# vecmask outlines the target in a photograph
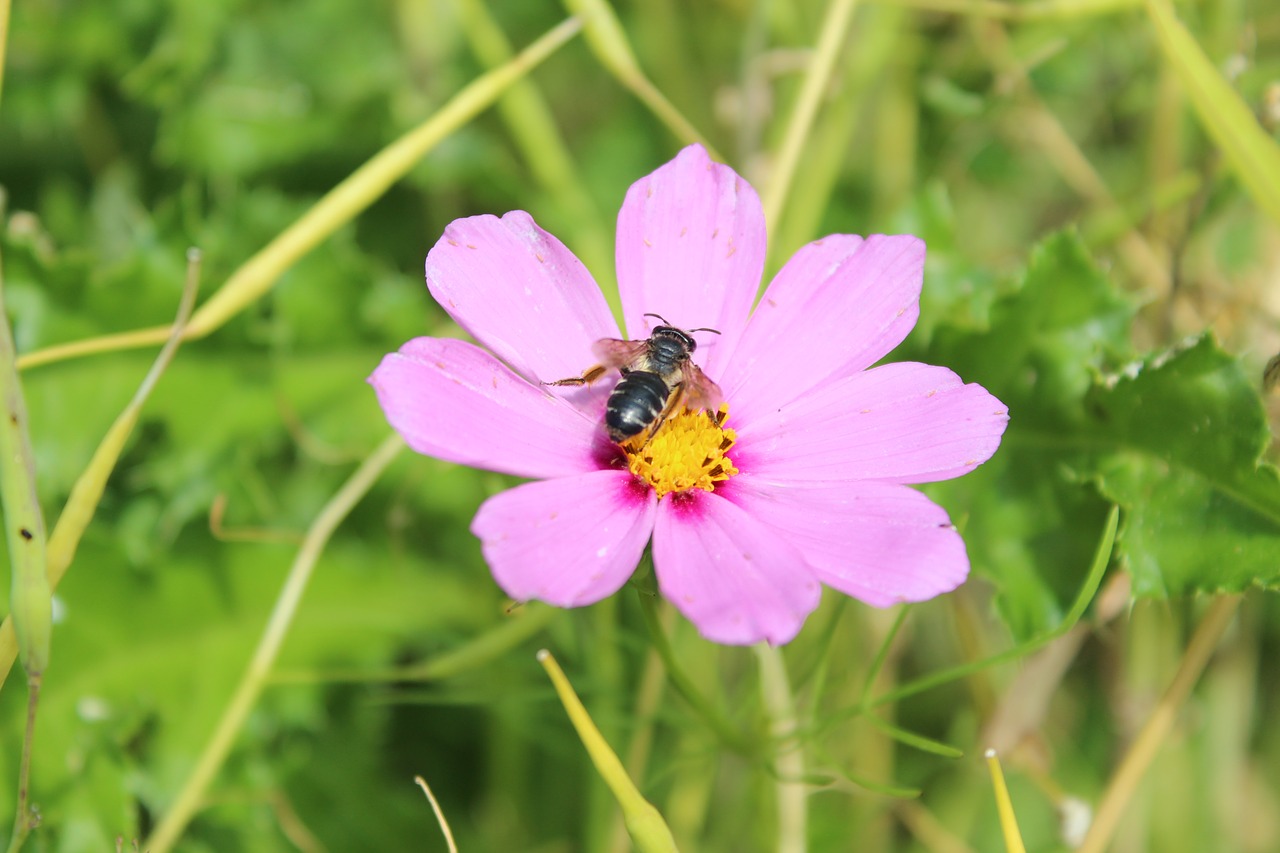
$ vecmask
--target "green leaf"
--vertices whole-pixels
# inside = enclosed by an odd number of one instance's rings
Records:
[[[239,680],[279,589],[282,569],[292,556],[289,547],[242,546],[226,551],[227,561],[214,572],[197,557],[176,557],[157,575],[129,574],[127,559],[112,544],[96,541],[84,547],[86,568],[60,590],[65,616],[55,630],[59,664],[51,668],[42,699],[40,749],[35,757],[36,795],[48,814],[74,809],[111,835],[136,832],[137,802],[122,804],[123,793],[161,811],[190,771],[193,756],[208,737],[233,685]],[[337,543],[323,557],[280,657],[282,670],[374,669],[383,671],[416,643],[443,648],[488,629],[502,619],[498,593],[487,580],[410,554],[372,564],[362,543]],[[272,711],[247,726],[240,740],[245,752],[285,746],[329,726],[324,685],[292,685],[272,689],[262,700]],[[287,760],[255,775],[240,765],[238,751],[218,779],[232,790],[270,790],[293,765]],[[0,764],[0,781],[14,778],[17,752],[9,749]],[[369,687],[355,686],[349,696],[367,705]],[[527,661],[530,650],[508,653]],[[341,797],[327,799],[336,811]],[[119,613],[137,614],[123,621]]]
[[[1251,585],[1280,586],[1280,479],[1274,466],[1258,462],[1271,437],[1254,381],[1237,361],[1206,335],[1188,348],[1147,359],[1142,365],[1094,388],[1086,403],[1098,422],[1097,435],[1113,449],[1098,462],[1100,490],[1126,510],[1120,543],[1138,595],[1163,595],[1190,592],[1237,592]]]
[[[1144,596],[1241,590],[1251,585],[1280,586],[1280,480],[1275,469],[1258,461],[1271,438],[1255,381],[1207,336],[1175,352],[1135,359],[1128,344],[1132,306],[1092,263],[1075,235],[1058,235],[1035,249],[1021,286],[992,305],[987,330],[940,325],[924,359],[953,366],[965,380],[980,382],[1009,405],[1011,420],[1001,448],[991,462],[964,478],[931,486],[928,492],[950,510],[965,535],[974,569],[999,589],[998,607],[1017,639],[1024,640],[1062,620],[1068,595],[1079,583],[1111,501],[1122,507],[1124,522],[1116,553],[1120,564],[1133,574],[1135,594]]]
[[[927,492],[949,510],[965,537],[974,571],[998,587],[997,608],[1018,640],[1025,640],[1057,626],[1088,569],[1109,508],[1088,481],[1078,433],[1088,422],[1082,400],[1100,372],[1129,358],[1128,335],[1134,309],[1092,262],[1078,236],[1060,233],[1033,249],[1027,272],[1014,290],[992,304],[986,329],[961,324],[939,325],[923,360],[953,367],[966,381],[980,383],[1010,406],[1010,422],[1001,447],[993,459],[968,476],[928,487]]]

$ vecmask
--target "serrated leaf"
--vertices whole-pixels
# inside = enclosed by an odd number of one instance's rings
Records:
[[[926,359],[953,366],[966,380],[980,382],[1010,406],[1010,424],[999,453],[973,475],[929,487],[929,493],[950,509],[964,532],[974,569],[997,585],[1001,613],[1019,640],[1052,627],[1062,618],[1066,597],[1088,566],[1087,545],[1096,539],[1110,501],[1123,508],[1124,525],[1117,549],[1121,564],[1132,573],[1136,595],[1153,595],[1240,590],[1252,585],[1280,586],[1280,475],[1259,460],[1270,439],[1266,419],[1253,378],[1208,336],[1183,349],[1138,360],[1131,357],[1128,339],[1133,308],[1092,263],[1075,236],[1059,235],[1036,249],[1020,289],[993,303],[989,330],[940,327]]]
[[[992,305],[989,327],[984,334],[961,328],[940,329],[934,349],[952,360],[945,362],[960,367],[965,381],[976,381],[996,392],[1011,409],[1011,429],[1030,420],[1060,426],[1064,416],[1079,424],[1082,420],[1079,401],[1102,366],[1125,358],[1130,349],[1128,338],[1134,311],[1133,303],[1119,293],[1092,261],[1085,246],[1073,232],[1053,236],[1034,248],[1020,289]]]
[[[1057,626],[1090,564],[1093,549],[1109,508],[1083,476],[1077,431],[1089,422],[1081,401],[1101,370],[1128,358],[1128,336],[1133,314],[1132,303],[1113,288],[1075,234],[1059,234],[1032,250],[1028,269],[1016,290],[992,304],[988,329],[965,328],[959,324],[940,326],[923,360],[953,367],[966,381],[980,383],[1010,406],[1010,423],[998,454],[978,471],[959,479],[929,486],[928,493],[949,509],[964,533],[974,571],[986,577],[999,589],[998,608],[1017,639],[1026,639]]]
[[[1094,389],[1088,399],[1089,409],[1098,422],[1097,436],[1113,449],[1098,462],[1099,489],[1126,510],[1120,543],[1138,595],[1164,595],[1191,592],[1239,591],[1251,585],[1280,586],[1280,480],[1274,467],[1258,462],[1270,438],[1259,394],[1237,360],[1220,349],[1209,335],[1188,348],[1149,359],[1142,366]]]

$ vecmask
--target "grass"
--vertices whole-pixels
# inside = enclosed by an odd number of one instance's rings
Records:
[[[1280,67],[1280,14],[1259,6],[1133,2],[603,2],[259,3],[137,3],[17,4],[8,25],[0,118],[3,282],[25,397],[40,511],[59,523],[52,638],[31,740],[18,677],[0,690],[0,802],[18,803],[27,744],[37,825],[20,845],[30,850],[111,850],[119,837],[149,850],[435,850],[629,850],[627,828],[687,850],[978,851],[1007,844],[983,752],[997,745],[1026,850],[1268,851],[1280,846],[1276,659],[1280,519],[1267,458],[1280,405],[1259,379],[1280,344],[1273,273],[1280,258],[1280,159],[1273,91]],[[605,603],[567,612],[505,602],[467,528],[478,504],[513,481],[399,451],[364,380],[383,355],[415,335],[461,335],[421,286],[422,258],[453,218],[523,208],[583,258],[618,311],[610,224],[629,185],[699,139],[760,190],[770,229],[769,269],[824,233],[915,232],[930,246],[920,324],[896,357],[938,361],[998,391],[1014,418],[1002,454],[972,477],[928,489],[966,535],[974,576],[954,595],[882,612],[828,593],[797,640],[777,651],[715,647],[655,597],[644,573]],[[534,655],[549,648],[584,705],[566,714]],[[179,315],[189,246],[203,255],[196,311]],[[1081,829],[1061,819],[1084,808],[1094,819]],[[0,632],[11,660],[20,637]]]

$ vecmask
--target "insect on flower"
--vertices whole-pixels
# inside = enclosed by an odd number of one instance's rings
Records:
[[[643,446],[661,427],[668,417],[682,405],[689,410],[704,409],[713,419],[722,399],[720,388],[704,374],[691,358],[697,346],[692,334],[702,331],[720,334],[717,330],[706,328],[684,330],[674,327],[658,314],[645,312],[644,316],[658,319],[663,323],[653,329],[648,340],[599,339],[592,348],[600,363],[590,368],[580,376],[544,383],[553,386],[576,386],[589,385],[611,370],[617,369],[622,377],[608,398],[605,416],[606,429],[610,439],[619,444],[629,443],[641,436],[636,445]]]
[[[789,642],[817,606],[824,586],[877,606],[929,599],[958,587],[970,570],[964,544],[946,511],[912,486],[962,476],[995,453],[1009,417],[1001,401],[945,368],[915,363],[878,364],[916,325],[924,270],[925,244],[913,235],[830,235],[804,246],[780,269],[757,302],[765,262],[765,220],[759,199],[750,184],[695,144],[629,188],[617,219],[617,276],[624,322],[621,330],[595,280],[569,249],[522,211],[453,221],[426,257],[426,283],[434,299],[476,342],[419,336],[386,356],[370,378],[388,422],[421,454],[530,480],[486,499],[470,525],[497,583],[510,597],[568,607],[594,603],[623,588],[650,547],[659,591],[711,641],[736,644]],[[597,381],[616,369],[616,384]]]

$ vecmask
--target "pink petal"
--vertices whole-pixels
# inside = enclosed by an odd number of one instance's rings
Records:
[[[709,326],[722,334],[698,333],[698,362],[715,381],[734,349],[760,286],[766,247],[765,225],[759,198],[751,186],[728,167],[712,162],[702,146],[692,145],[682,150],[675,159],[631,186],[619,214],[617,238],[617,273],[627,329],[632,338],[646,337],[656,321],[642,316],[646,311],[660,314],[674,326],[686,329]]]
[[[925,600],[958,587],[968,575],[969,565],[963,541],[944,510],[915,489],[903,485],[865,481],[849,483],[792,483],[784,485],[763,482],[749,474],[740,474],[721,492],[749,515],[772,527],[778,535],[798,548],[821,582],[871,605],[883,607],[900,602]]]
[[[581,262],[556,238],[539,228],[527,212],[513,211],[500,219],[487,215],[456,220],[450,224],[426,258],[426,281],[431,294],[461,327],[519,373],[534,381],[550,381],[579,375],[594,363],[590,345],[599,338],[619,336],[618,328],[598,287]]]
[[[730,455],[739,469],[776,482],[875,480],[902,483],[921,483],[953,478],[975,468],[995,452],[1008,420],[1007,408],[978,384],[966,385],[948,369],[915,363],[894,363],[868,370],[812,391],[805,397],[744,422],[732,420],[739,440]]]
[[[674,500],[671,496],[659,503],[653,541],[655,569],[662,593],[696,626],[706,639],[727,644],[749,644],[764,640],[776,645],[790,641],[819,602],[820,588],[800,551],[740,507],[710,492],[690,492]]]
[[[653,529],[656,499],[651,489],[639,487],[628,471],[601,470],[569,477],[524,484],[490,498],[479,509],[470,530],[481,540],[483,553],[500,587],[518,601],[537,599],[563,608],[593,603],[619,590],[636,568]]]
[[[465,341],[422,337],[407,342],[398,353],[387,354],[370,379],[389,422],[415,451],[451,462],[526,477],[543,478],[599,469],[600,444],[606,441],[598,424],[565,402],[526,382],[485,351]]]
[[[720,384],[737,418],[788,403],[834,377],[844,376],[868,368],[902,341],[917,321],[925,255],[925,244],[917,237],[874,235],[864,239],[850,235],[833,235],[803,247],[778,273],[755,310]]]

